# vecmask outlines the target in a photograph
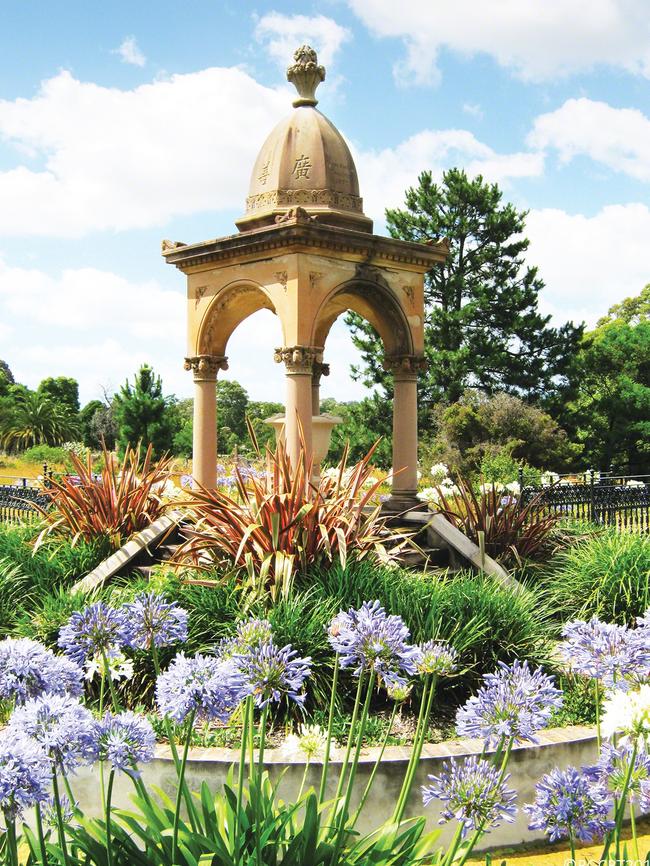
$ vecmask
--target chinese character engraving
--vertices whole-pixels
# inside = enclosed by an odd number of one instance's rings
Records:
[[[295,160],[294,168],[292,174],[297,178],[309,178],[310,174],[309,173],[312,167],[309,157],[303,154]]]
[[[263,185],[265,185],[269,175],[270,160],[267,160],[262,167],[261,173],[258,177],[259,182]]]

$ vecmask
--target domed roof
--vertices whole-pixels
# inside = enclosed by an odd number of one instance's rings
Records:
[[[303,46],[294,53],[295,63],[287,69],[287,78],[296,86],[299,96],[293,103],[294,111],[274,128],[261,148],[252,172],[245,214],[236,223],[240,231],[271,225],[293,208],[301,207],[321,223],[372,232],[372,221],[364,216],[356,169],[350,150],[337,128],[316,108],[315,89],[325,77],[325,69],[317,64],[316,52],[307,46]]]

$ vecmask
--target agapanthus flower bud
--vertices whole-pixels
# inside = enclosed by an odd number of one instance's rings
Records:
[[[423,802],[426,807],[433,799],[439,799],[445,804],[442,811],[441,824],[451,820],[462,822],[462,837],[469,831],[481,829],[486,832],[499,825],[503,821],[513,823],[517,811],[515,805],[516,793],[506,787],[509,774],[501,779],[499,771],[487,760],[475,756],[471,756],[463,761],[452,761],[439,776],[430,775],[431,785],[422,787]]]
[[[232,660],[225,660],[199,654],[192,658],[186,657],[183,653],[179,653],[172,662],[167,670],[158,677],[156,688],[156,695],[159,708],[163,715],[167,715],[180,724],[192,713],[200,720],[217,720],[226,723],[247,692],[243,679]]]
[[[162,647],[187,640],[187,624],[188,616],[187,611],[175,603],[169,603],[161,596],[155,592],[139,593],[133,602],[126,604],[124,608],[131,627],[130,646],[139,649],[150,650],[152,646]]]
[[[74,771],[76,767],[91,760],[93,752],[94,721],[91,712],[79,703],[78,699],[67,696],[45,695],[27,701],[23,706],[16,709],[10,718],[8,729],[17,733],[23,733],[36,741],[50,757],[53,762],[67,772]]]
[[[418,673],[427,675],[448,676],[456,670],[457,664],[458,652],[450,644],[445,641],[439,641],[431,640],[417,646],[419,653],[416,663]]]
[[[74,662],[83,666],[86,660],[102,653],[109,654],[118,652],[124,647],[130,645],[132,637],[132,627],[124,611],[113,608],[102,602],[96,602],[86,607],[83,611],[73,613],[67,624],[60,629],[58,644]]]
[[[6,729],[0,732],[0,809],[11,821],[21,815],[23,811],[47,800],[49,796],[49,787],[53,776],[49,757],[38,743],[23,733]]]
[[[308,761],[316,756],[322,754],[326,745],[326,732],[318,725],[301,725],[299,729],[298,748],[306,757]]]
[[[241,621],[237,624],[235,635],[222,640],[217,649],[217,655],[225,659],[243,653],[262,644],[273,640],[271,623],[267,619],[251,618],[247,620]]]
[[[108,762],[114,770],[122,772],[133,777],[139,775],[139,764],[151,761],[154,757],[155,735],[152,727],[148,720],[130,711],[126,711],[116,715],[107,712],[104,717],[94,723],[93,740],[94,756],[95,760]]]
[[[536,795],[534,803],[525,805],[523,809],[530,814],[530,829],[541,830],[548,834],[550,841],[555,841],[570,836],[588,842],[595,838],[599,839],[615,825],[608,817],[612,804],[612,800],[606,788],[590,781],[587,775],[574,767],[570,766],[563,770],[555,769],[541,778],[536,787]]]
[[[499,662],[499,671],[484,676],[484,686],[457,711],[456,724],[459,735],[484,739],[487,745],[497,744],[503,739],[514,738],[515,742],[527,741],[536,742],[535,732],[546,727],[554,709],[562,705],[562,693],[554,685],[554,680],[539,668],[531,670],[526,662],[515,661],[511,666]]]
[[[408,644],[409,631],[401,617],[387,614],[378,601],[364,602],[359,609],[339,613],[330,624],[328,635],[331,646],[339,655],[341,668],[354,667],[354,675],[360,675],[362,671],[374,671],[378,678],[387,685],[399,685],[407,682],[404,674],[413,675],[416,671],[416,665],[419,652],[417,648]]]
[[[83,690],[83,674],[80,668],[67,658],[57,656],[38,642],[25,638],[0,640],[0,698],[13,700],[20,705],[30,698],[34,698],[46,693],[53,694],[79,696]]]

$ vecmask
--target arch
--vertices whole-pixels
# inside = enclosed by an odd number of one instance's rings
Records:
[[[316,315],[313,328],[312,345],[324,346],[331,327],[339,316],[350,310],[357,313],[369,322],[382,339],[386,356],[401,355],[412,355],[414,351],[414,343],[412,331],[406,316],[393,291],[380,274],[371,277],[359,276],[347,281],[334,288],[322,303]]]
[[[245,319],[262,309],[267,309],[277,315],[277,311],[265,288],[260,284],[250,280],[237,280],[223,287],[215,294],[203,316],[199,329],[197,343],[198,354],[225,355],[228,342],[232,334]]]

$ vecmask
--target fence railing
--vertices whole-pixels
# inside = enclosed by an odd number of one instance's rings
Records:
[[[539,504],[545,510],[571,518],[589,521],[598,525],[613,527],[617,530],[650,533],[650,475],[620,476],[589,471],[576,476],[556,476],[551,483],[545,485],[520,483],[520,501],[524,504],[538,497]]]
[[[46,463],[43,463],[43,475],[39,479],[17,476],[0,476],[0,522],[15,524],[30,522],[37,519],[39,512],[35,505],[45,508],[49,504],[50,500],[43,490],[52,474]]]

